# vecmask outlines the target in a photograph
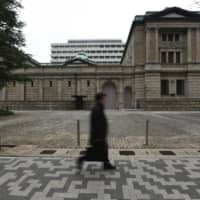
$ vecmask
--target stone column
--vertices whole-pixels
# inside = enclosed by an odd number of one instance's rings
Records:
[[[188,29],[187,34],[187,52],[188,56],[187,54],[187,59],[188,63],[191,63],[192,61],[192,30],[190,29]]]
[[[161,80],[160,73],[150,73],[146,72],[145,75],[145,85],[144,87],[145,99],[154,98],[160,98],[160,89],[161,91],[160,84]]]
[[[62,80],[58,80],[58,100],[61,101],[62,101]]]
[[[78,77],[77,80],[77,95],[81,95],[81,81]]]
[[[43,101],[44,99],[44,80],[40,80],[39,85],[39,101]]]
[[[136,108],[135,107],[135,76],[133,76],[132,79],[132,107]]]
[[[124,79],[120,78],[120,82],[119,91],[119,109],[122,109],[124,107],[123,96],[123,80]]]
[[[5,86],[2,90],[2,101],[6,101],[7,100],[6,95],[6,88]]]
[[[96,92],[99,93],[100,91],[100,80],[98,79],[96,79]]]
[[[149,63],[150,61],[150,30],[148,27],[146,30],[146,62]]]
[[[200,28],[197,28],[196,31],[196,38],[197,36],[196,40],[197,38],[196,42],[197,40],[197,45],[196,58],[196,62],[199,63],[200,63]]]
[[[159,53],[159,30],[157,27],[155,30],[155,63],[159,63],[159,56],[160,58]]]
[[[170,95],[176,95],[176,80],[172,79],[174,80],[170,80],[170,84],[169,82],[170,86]]]

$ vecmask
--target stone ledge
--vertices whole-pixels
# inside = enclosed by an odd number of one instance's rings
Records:
[[[77,157],[81,154],[79,153],[86,150],[82,148],[67,149],[45,148],[37,148],[37,146],[27,145],[22,145],[12,148],[2,148],[2,150],[0,150],[0,157],[7,157],[5,156],[12,157],[21,157],[25,156],[42,157]],[[164,158],[171,157],[199,157],[200,159],[200,150],[198,149],[153,149],[145,148],[143,149],[109,149],[109,154],[111,158],[115,157],[124,158],[133,157],[131,158],[148,157],[166,157]],[[119,151],[123,151],[125,152],[129,151],[134,152],[135,155],[120,155]],[[41,152],[46,151],[51,151],[53,150],[56,152],[52,154],[41,154]],[[176,155],[168,155],[169,151],[174,153]],[[161,152],[166,152],[166,155],[161,154]]]
[[[0,101],[0,108],[5,109],[3,108],[9,107],[10,110],[73,110],[75,109],[75,105],[74,101]],[[84,104],[84,109],[90,109],[93,102],[91,101],[85,101]]]
[[[174,97],[176,98],[162,98],[154,99],[156,98],[144,99],[138,99],[138,101],[139,107],[147,111],[199,111],[200,109],[200,98],[178,98]]]

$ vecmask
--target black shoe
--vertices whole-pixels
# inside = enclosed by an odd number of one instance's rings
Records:
[[[81,170],[83,165],[84,159],[85,158],[80,157],[81,158],[78,158],[77,163],[77,167],[80,171]]]
[[[104,170],[116,170],[117,169],[115,165],[114,167],[111,163],[104,163]]]

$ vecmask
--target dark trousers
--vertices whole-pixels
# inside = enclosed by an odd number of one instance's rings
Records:
[[[87,148],[85,155],[83,155],[82,159],[85,161],[103,162],[105,163],[109,162],[108,153],[108,145],[106,141],[98,141],[93,143],[92,142],[91,147]]]

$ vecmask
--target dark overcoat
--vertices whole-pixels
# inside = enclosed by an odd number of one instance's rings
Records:
[[[92,161],[100,161],[107,162],[109,161],[108,156],[108,147],[107,140],[108,128],[108,124],[107,119],[104,112],[104,107],[102,104],[98,103],[97,103],[92,110],[90,118],[90,145],[91,145],[87,150],[85,156],[85,160]]]
[[[108,126],[107,119],[104,112],[104,107],[101,103],[97,103],[93,108],[91,113],[90,120],[90,144],[93,145],[94,145],[99,142],[104,143],[104,142],[107,143],[106,139],[107,137],[108,130]]]

